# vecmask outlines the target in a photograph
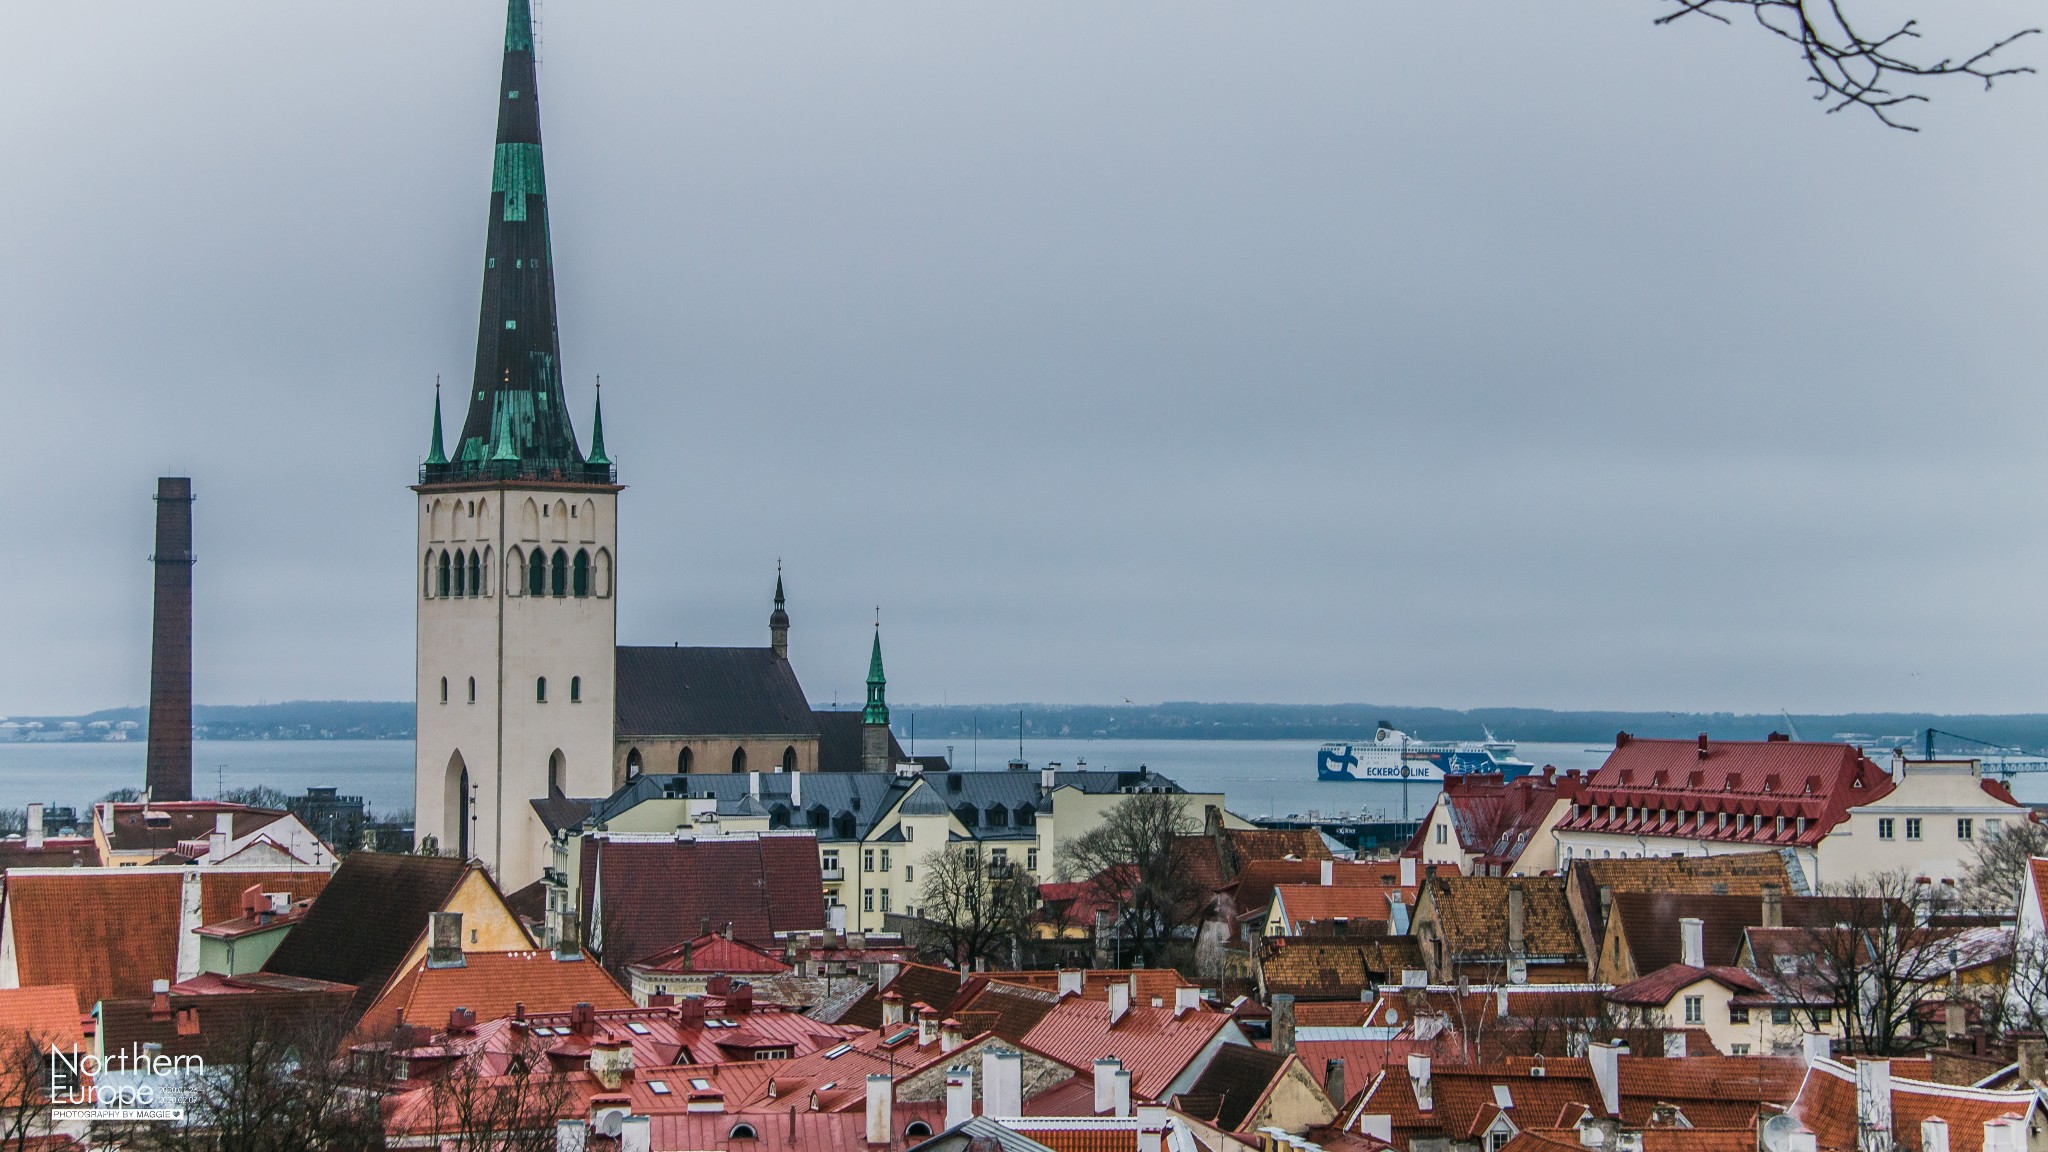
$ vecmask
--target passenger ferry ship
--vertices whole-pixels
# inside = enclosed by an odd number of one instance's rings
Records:
[[[1515,756],[1516,743],[1493,738],[1490,731],[1484,741],[1425,741],[1413,739],[1382,721],[1369,745],[1335,742],[1322,745],[1317,758],[1318,781],[1442,781],[1448,774],[1497,773],[1511,781],[1533,770],[1534,765]]]

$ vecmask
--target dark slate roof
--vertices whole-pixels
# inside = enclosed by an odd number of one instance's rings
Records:
[[[914,1019],[911,1009],[917,1003],[922,1002],[942,1012],[947,1012],[961,993],[964,977],[957,971],[919,964],[906,964],[887,986],[869,989],[839,1016],[838,1024],[880,1029],[882,1022],[881,995],[892,990],[901,996],[907,1022]]]
[[[759,947],[774,947],[776,932],[821,931],[826,927],[821,868],[815,836],[787,833],[760,835],[746,834],[692,839],[586,836],[581,856],[580,899],[583,939],[611,973],[623,974],[628,965],[696,937],[704,930],[721,931],[730,923],[735,938]],[[593,930],[592,917],[601,916],[600,931]]]
[[[1245,1046],[1226,1044],[1218,1050],[1208,1066],[1190,1089],[1189,1095],[1213,1096],[1219,1099],[1216,1120],[1220,1128],[1235,1131],[1286,1063],[1286,1055]]]
[[[766,812],[774,826],[816,831],[822,841],[864,839],[876,822],[893,809],[908,791],[889,773],[802,773],[798,778],[782,772],[759,773],[760,800],[752,800],[753,774],[718,773],[643,775],[592,808],[590,826],[598,826],[651,799],[712,796],[722,817]],[[802,789],[801,805],[792,805],[791,792],[794,783]],[[788,824],[779,822],[786,812]]]
[[[265,972],[354,985],[357,990],[348,1014],[351,1023],[365,1012],[416,941],[427,931],[430,914],[443,908],[468,870],[465,862],[455,858],[357,852],[346,856],[322,892],[262,968]]]
[[[857,710],[820,710],[813,712],[813,721],[819,734],[819,770],[823,772],[858,772],[863,770],[861,712]],[[892,731],[889,740],[891,765],[904,762],[907,757]]]
[[[580,824],[602,800],[571,798],[554,791],[548,797],[530,800],[530,804],[551,835]]]
[[[619,738],[714,736],[818,736],[818,729],[806,697],[789,663],[767,648],[683,647],[620,647],[616,649],[616,733]]]

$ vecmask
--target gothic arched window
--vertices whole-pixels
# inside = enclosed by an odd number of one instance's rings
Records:
[[[543,551],[537,548],[530,557],[528,586],[530,595],[541,596],[546,595],[546,560]]]
[[[744,747],[735,748],[731,761],[731,772],[740,773],[747,771],[747,757]]]
[[[591,589],[591,579],[590,555],[588,551],[579,549],[574,558],[573,577],[573,594],[579,598],[589,597]]]
[[[448,681],[446,677],[442,677],[440,681],[440,702],[444,704],[448,702]]]
[[[452,593],[457,599],[466,595],[467,583],[467,568],[464,556],[458,551],[454,557],[452,565],[453,582],[452,587]]]
[[[451,558],[449,552],[443,551],[439,555],[437,574],[437,595],[444,598],[450,596],[451,566]]]
[[[482,564],[480,554],[475,550],[471,550],[468,557],[469,595],[473,597],[482,595],[483,591],[482,582]]]
[[[423,566],[423,598],[433,598],[435,579],[435,554],[431,549],[426,555]]]
[[[556,549],[552,558],[552,595],[558,598],[566,597],[568,590],[569,562],[564,550]]]
[[[580,676],[572,676],[570,688],[570,702],[575,703],[581,703],[581,687]]]
[[[476,702],[476,681],[473,676],[468,679],[468,702],[472,704]]]
[[[636,748],[630,748],[626,760],[626,776],[629,781],[636,779],[643,773],[643,762],[641,752]]]
[[[693,752],[689,747],[683,747],[678,754],[677,769],[679,773],[687,774],[692,770],[693,758]]]
[[[564,766],[564,754],[558,749],[550,755],[548,765],[548,785],[550,796],[562,791],[561,783]]]
[[[782,760],[782,770],[786,773],[792,773],[796,771],[797,765],[797,755],[793,745],[785,748]]]
[[[537,702],[546,702],[547,682],[545,676],[536,678],[536,687],[535,689]]]

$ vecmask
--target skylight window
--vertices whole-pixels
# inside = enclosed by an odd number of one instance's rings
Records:
[[[693,1089],[700,1091],[707,1091],[712,1088],[712,1084],[707,1078],[691,1078],[690,1083]]]
[[[664,1081],[656,1079],[648,1081],[649,1090],[654,1094],[659,1096],[663,1096],[671,1094],[671,1090],[668,1084]]]
[[[632,1034],[644,1036],[650,1034],[650,1029],[643,1023],[635,1021],[628,1023],[627,1027]]]
[[[834,1060],[852,1050],[853,1045],[849,1043],[844,1043],[826,1052],[824,1058],[828,1060]]]
[[[1492,1086],[1493,1097],[1496,1105],[1504,1109],[1515,1107],[1509,1086],[1504,1084],[1497,1084]]]

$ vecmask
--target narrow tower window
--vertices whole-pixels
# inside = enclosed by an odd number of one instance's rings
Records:
[[[677,771],[685,775],[691,772],[693,761],[693,753],[690,748],[684,747],[679,751]]]
[[[437,595],[444,598],[450,596],[451,566],[450,554],[444,550],[440,555],[438,562],[437,579]]]
[[[550,755],[548,766],[548,787],[551,795],[561,791],[561,780],[564,758],[562,752],[557,750]]]
[[[642,774],[643,766],[643,760],[640,751],[636,748],[631,748],[628,753],[626,760],[626,776],[629,781],[636,779]]]
[[[476,550],[471,550],[468,560],[469,594],[473,597],[482,595],[482,567],[480,554]]]
[[[536,701],[544,703],[547,698],[547,682],[545,676],[536,678]]]
[[[448,681],[446,677],[440,679],[440,701],[444,704],[448,702]]]
[[[572,676],[570,688],[570,703],[581,703],[581,685],[580,676]]]
[[[468,702],[472,704],[476,702],[476,681],[473,676],[468,679]]]
[[[742,773],[746,771],[747,759],[744,747],[735,748],[731,762],[731,772],[736,773]]]
[[[466,574],[466,564],[463,556],[458,552],[455,556],[452,567],[453,577],[453,595],[458,598],[465,596],[467,587]]]
[[[546,594],[546,564],[544,552],[537,548],[531,556],[529,568],[529,593],[534,596],[542,596]]]
[[[558,598],[566,597],[568,591],[569,563],[565,550],[556,549],[552,559],[552,594]]]
[[[785,748],[782,760],[782,768],[785,773],[795,773],[797,765],[797,755],[793,745]]]
[[[590,591],[590,555],[588,551],[579,549],[574,559],[573,578],[573,594],[579,598],[589,597]]]
[[[423,598],[433,598],[434,590],[435,564],[435,553],[430,550],[426,555],[423,566]]]

